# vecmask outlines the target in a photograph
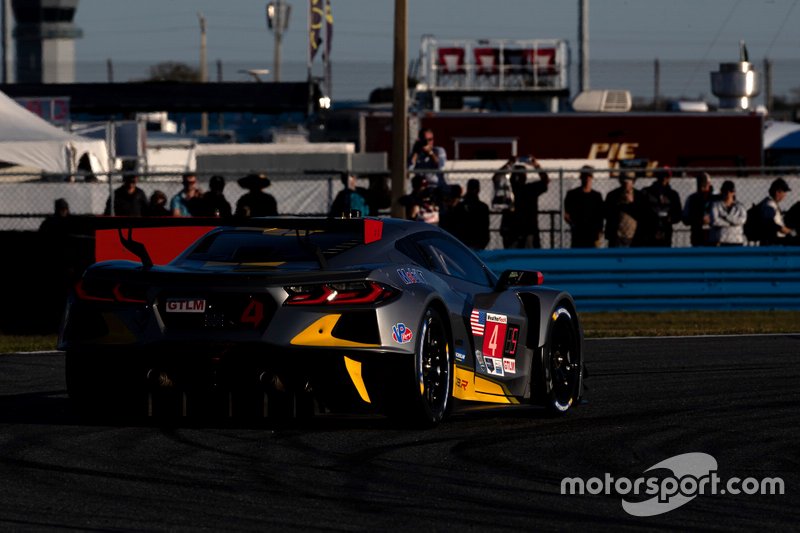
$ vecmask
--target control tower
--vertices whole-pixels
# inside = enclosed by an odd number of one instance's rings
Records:
[[[75,83],[75,39],[82,37],[82,31],[72,23],[79,0],[11,0],[16,23],[14,34],[16,45],[16,83]]]

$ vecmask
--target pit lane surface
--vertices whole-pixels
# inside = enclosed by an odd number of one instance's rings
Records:
[[[13,529],[231,530],[306,529],[356,530],[393,528],[434,530],[703,528],[708,529],[795,529],[800,516],[799,384],[800,335],[678,339],[587,340],[588,402],[562,419],[550,419],[536,408],[461,412],[429,432],[399,429],[378,418],[322,417],[304,427],[170,427],[86,425],[71,414],[64,390],[63,356],[56,354],[0,355],[0,528]],[[703,495],[666,514],[645,518],[629,516],[622,508],[620,495],[561,496],[560,485],[563,477],[640,477],[647,468],[669,457],[690,452],[704,452],[716,458],[721,479],[782,477],[786,492],[783,496]]]

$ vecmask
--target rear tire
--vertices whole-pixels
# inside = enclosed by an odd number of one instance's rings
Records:
[[[400,401],[391,403],[390,415],[403,420],[417,427],[433,427],[443,420],[450,410],[453,373],[453,365],[452,348],[447,327],[439,312],[433,308],[427,308],[416,334],[417,340],[413,363],[413,380],[407,379],[403,388]]]

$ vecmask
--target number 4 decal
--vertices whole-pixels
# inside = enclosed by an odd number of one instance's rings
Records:
[[[251,301],[243,312],[240,318],[240,322],[243,324],[252,324],[253,329],[257,327],[264,318],[263,305],[258,300],[251,300]]]
[[[491,357],[502,357],[502,352],[498,350],[498,339],[501,339],[501,343],[506,339],[506,324],[497,322],[493,322],[487,321],[486,326],[486,333],[484,336],[483,353]]]

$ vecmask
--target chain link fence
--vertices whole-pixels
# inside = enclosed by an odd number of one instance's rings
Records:
[[[47,216],[53,214],[55,199],[66,199],[72,215],[103,215],[110,194],[122,184],[122,175],[102,176],[95,182],[42,179],[40,174],[17,174],[12,176],[0,174],[0,231],[37,230]],[[718,169],[693,168],[689,169],[674,169],[670,185],[678,193],[683,207],[688,196],[696,191],[696,173],[709,171],[714,192],[718,192],[724,180],[731,180],[736,184],[737,199],[746,209],[765,198],[773,180],[779,176],[784,178],[792,189],[781,205],[784,212],[800,201],[800,168]],[[326,215],[335,197],[343,186],[338,172],[308,174],[295,171],[269,171],[271,185],[264,191],[275,197],[281,215]],[[538,217],[541,246],[545,248],[565,248],[571,246],[571,232],[563,217],[564,198],[568,191],[580,186],[577,169],[546,168],[551,180],[547,191],[538,198]],[[499,161],[494,165],[481,164],[481,168],[468,168],[444,171],[449,185],[458,184],[466,191],[467,181],[474,178],[481,183],[480,198],[490,206],[494,195],[492,177],[504,162]],[[378,216],[389,216],[390,180],[387,175],[358,176],[358,185],[372,191]],[[180,176],[140,174],[138,185],[149,198],[156,191],[163,191],[169,200],[182,189]],[[605,196],[619,185],[616,169],[595,168],[593,188]],[[222,175],[226,180],[224,195],[234,210],[238,199],[247,191],[237,184],[238,175]],[[501,209],[492,209],[490,216],[491,240],[487,249],[499,249],[503,247],[500,233]],[[674,225],[672,247],[690,247],[689,227],[682,223]],[[639,171],[634,187],[641,189],[655,182],[652,171]],[[203,191],[207,191],[210,175],[198,174],[198,186]],[[528,182],[539,179],[537,170],[528,169]],[[405,193],[411,192],[408,182]]]

